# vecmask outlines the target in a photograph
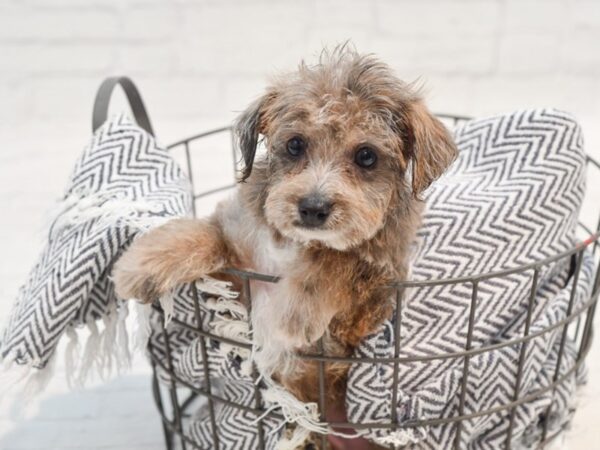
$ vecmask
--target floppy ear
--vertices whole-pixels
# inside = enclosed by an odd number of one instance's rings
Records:
[[[458,154],[455,144],[450,134],[444,125],[430,113],[422,101],[416,100],[410,104],[408,112],[408,126],[409,144],[407,149],[408,157],[413,161],[412,172],[412,182],[413,192],[416,197],[421,193],[450,166]]]
[[[237,144],[242,156],[244,164],[242,171],[241,181],[247,180],[251,173],[260,134],[264,131],[264,117],[267,104],[274,98],[274,93],[267,93],[257,100],[254,101],[237,119],[234,124],[234,129],[237,140]]]

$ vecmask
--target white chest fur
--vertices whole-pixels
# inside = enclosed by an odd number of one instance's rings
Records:
[[[256,243],[253,254],[254,265],[253,269],[261,273],[271,274],[280,276],[281,280],[277,283],[270,283],[257,281],[251,282],[252,304],[252,322],[254,333],[253,337],[259,348],[254,358],[262,371],[270,372],[276,368],[284,372],[289,365],[290,355],[293,350],[303,344],[289,334],[289,320],[297,303],[300,299],[287,289],[286,274],[298,261],[299,251],[298,244],[291,242],[283,245],[274,241],[271,236],[270,231],[266,229],[258,229],[256,235]]]
[[[239,253],[246,256],[245,261],[250,266],[241,268],[265,274],[280,276],[279,282],[275,283],[252,281],[250,285],[252,304],[252,313],[253,339],[258,348],[254,358],[261,371],[268,373],[274,371],[283,372],[292,368],[290,354],[299,348],[308,345],[310,339],[305,332],[306,324],[317,325],[312,327],[318,334],[324,332],[332,314],[314,310],[295,286],[288,275],[293,272],[297,281],[301,265],[302,249],[301,244],[288,240],[283,242],[273,239],[272,232],[264,222],[258,221],[241,202],[239,197],[235,196],[216,210],[225,234]]]

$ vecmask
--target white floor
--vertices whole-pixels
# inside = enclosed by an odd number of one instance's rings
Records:
[[[160,450],[164,448],[159,420],[151,397],[150,380],[150,368],[143,357],[138,357],[131,372],[125,376],[106,382],[96,380],[83,390],[69,391],[64,378],[64,366],[59,364],[57,373],[43,394],[23,407],[21,395],[12,389],[0,399],[0,450],[41,449],[61,450],[66,449]],[[0,130],[2,146],[0,150],[0,282],[0,323],[4,320],[19,287],[40,251],[46,222],[52,202],[60,196],[67,176],[82,146],[88,138],[87,120],[50,127],[40,123],[33,126]],[[590,383],[584,394],[563,448],[576,449],[600,448],[598,441],[597,411],[600,406],[600,346],[597,342],[589,356]],[[161,124],[160,133],[166,143],[216,124],[179,123]],[[600,160],[600,134],[592,125],[598,120],[593,117],[583,117],[589,152]],[[600,177],[590,180],[590,192],[595,192],[593,201],[600,201]],[[600,313],[595,321],[600,325]]]

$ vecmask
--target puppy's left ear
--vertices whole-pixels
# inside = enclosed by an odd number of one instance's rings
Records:
[[[425,190],[436,179],[441,176],[455,159],[458,153],[454,142],[449,132],[442,122],[433,116],[421,100],[416,100],[410,104],[407,112],[409,144],[407,150],[408,156],[412,161],[412,181],[413,193],[416,197]]]
[[[241,181],[245,180],[250,176],[255,156],[260,134],[264,132],[266,117],[265,117],[268,104],[274,99],[275,95],[273,92],[269,92],[253,102],[237,119],[234,124],[234,130],[237,140],[237,144],[243,158],[244,166],[242,170]]]

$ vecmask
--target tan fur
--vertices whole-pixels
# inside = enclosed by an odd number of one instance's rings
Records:
[[[350,355],[363,337],[375,330],[392,313],[394,292],[389,283],[406,278],[409,248],[419,223],[421,206],[419,195],[449,166],[457,152],[444,126],[428,112],[415,89],[396,78],[388,67],[371,56],[362,56],[344,47],[330,53],[324,52],[316,66],[301,65],[297,72],[280,77],[239,118],[236,127],[245,167],[237,195],[220,205],[212,217],[201,221],[176,220],[137,239],[116,265],[114,276],[119,296],[151,301],[172,287],[229,266],[259,271],[276,269],[283,278],[275,285],[253,283],[253,322],[258,340],[274,366],[263,366],[302,400],[318,401],[318,365],[284,357],[286,353],[314,351],[320,337],[330,355]],[[298,201],[316,192],[333,202],[332,211],[325,224],[317,230],[298,227]],[[347,365],[327,363],[326,372],[329,401],[343,405]],[[354,153],[364,144],[376,150],[378,157],[376,167],[366,170],[354,163]],[[306,153],[300,158],[289,158],[285,144],[296,135],[307,141]],[[256,146],[262,136],[267,149],[266,156],[255,161]],[[412,164],[412,180],[406,177]]]

